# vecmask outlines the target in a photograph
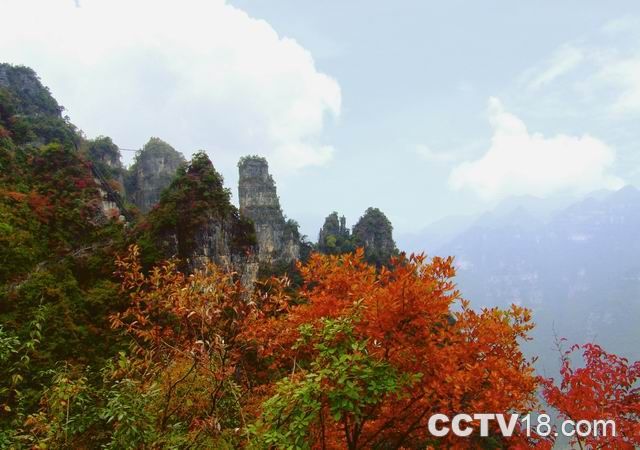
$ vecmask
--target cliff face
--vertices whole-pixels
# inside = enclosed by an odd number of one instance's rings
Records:
[[[332,235],[347,238],[349,237],[350,233],[346,226],[346,220],[345,216],[338,216],[338,213],[334,211],[330,215],[325,218],[324,224],[319,234],[319,241],[322,241],[324,238]]]
[[[319,252],[327,254],[339,254],[352,252],[359,247],[363,247],[365,251],[365,257],[367,261],[379,267],[388,263],[390,258],[398,253],[392,234],[393,227],[387,217],[378,208],[368,208],[365,213],[354,226],[351,234],[347,228],[344,216],[339,217],[337,212],[334,212],[327,217],[323,226],[319,233],[317,248]]]
[[[391,257],[398,253],[392,234],[393,227],[385,214],[381,212],[378,208],[368,208],[365,213],[353,227],[353,237],[356,245],[365,247],[365,256],[368,261],[379,266],[387,263]]]
[[[120,150],[109,137],[101,136],[86,143],[86,155],[96,168],[108,179],[113,181],[113,187],[120,195],[124,195],[124,187],[126,171],[122,164]]]
[[[87,152],[90,159],[95,163],[99,163],[103,165],[105,169],[110,169],[116,171],[123,171],[124,169],[122,164],[120,151],[117,145],[113,143],[112,138],[104,136],[100,136],[95,139],[88,142],[87,145]]]
[[[65,145],[74,146],[80,139],[75,128],[67,119],[62,117],[63,107],[58,104],[47,88],[43,86],[35,72],[30,68],[0,63],[0,145],[32,145],[37,146],[55,142]]]
[[[258,265],[255,256],[255,237],[252,224],[241,218],[235,206],[230,203],[230,191],[223,187],[223,181],[204,152],[195,155],[188,166],[181,166],[176,177],[167,190],[163,193],[158,206],[151,211],[148,218],[152,235],[164,257],[177,256],[182,262],[184,270],[191,271],[203,267],[210,262],[239,273],[244,284],[249,287],[256,279]]]
[[[355,247],[350,231],[346,226],[346,218],[343,216],[339,217],[337,212],[334,212],[326,217],[324,224],[319,233],[317,247],[319,252],[327,254],[338,254],[347,253],[353,251]]]
[[[16,112],[20,114],[28,115],[60,117],[63,109],[51,95],[48,89],[42,85],[37,75],[32,69],[22,66],[14,66],[4,63],[0,63],[0,88],[9,90],[14,96]]]
[[[159,201],[162,191],[170,185],[176,174],[178,167],[185,163],[184,157],[170,145],[158,138],[152,137],[137,155],[134,163],[130,169],[125,182],[125,189],[129,200],[143,212],[148,212]]]
[[[258,249],[258,256],[260,263],[269,264],[288,263],[300,258],[300,237],[297,225],[293,220],[286,220],[281,209],[274,181],[268,170],[268,164],[265,158],[254,156],[242,158],[239,163],[239,199],[241,215],[251,220],[254,224]]]

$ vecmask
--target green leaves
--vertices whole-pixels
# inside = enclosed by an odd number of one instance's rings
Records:
[[[328,420],[341,423],[345,433],[355,436],[367,420],[375,419],[378,407],[387,396],[399,393],[413,379],[401,375],[390,365],[369,355],[366,340],[357,340],[354,334],[354,318],[323,319],[319,330],[307,323],[298,328],[301,336],[293,348],[301,349],[312,344],[314,356],[307,369],[283,379],[277,384],[276,393],[263,404],[263,414],[251,429],[261,443],[286,448],[308,448],[310,442],[317,442],[318,435],[324,435]]]
[[[18,352],[18,349],[20,345],[20,342],[16,336],[10,334],[3,329],[2,325],[0,325],[0,366],[4,366],[12,355]]]
[[[167,256],[175,254],[185,261],[193,257],[193,252],[201,250],[197,246],[198,234],[213,223],[217,224],[222,228],[228,227],[230,240],[234,251],[241,255],[247,246],[255,245],[255,235],[253,223],[241,219],[237,208],[230,202],[231,194],[228,188],[224,187],[222,177],[215,169],[211,161],[204,151],[194,154],[189,164],[180,168],[175,178],[162,194],[159,203],[150,213],[148,217],[152,238],[158,242],[171,241],[173,247],[163,249]],[[173,235],[172,239],[166,238]]]
[[[113,385],[108,394],[106,406],[100,411],[100,418],[113,426],[113,431],[105,448],[109,449],[138,448],[153,442],[156,438],[156,412],[153,408],[153,403],[160,394],[160,390],[156,387],[146,388],[137,381],[130,379],[123,379]]]

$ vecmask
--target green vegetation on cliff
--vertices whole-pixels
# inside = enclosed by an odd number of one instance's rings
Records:
[[[153,136],[135,156],[135,160],[125,176],[125,188],[128,200],[135,205],[143,212],[148,212],[160,199],[162,193],[171,183],[175,177],[177,169],[185,163],[184,156],[170,145],[159,138]]]
[[[320,253],[335,255],[350,253],[359,247],[363,247],[365,251],[365,259],[378,267],[389,264],[391,257],[399,255],[392,234],[392,225],[386,216],[377,208],[368,208],[365,213],[354,226],[352,232],[346,227],[346,220],[344,216],[339,217],[337,212],[331,213],[325,220],[324,224],[319,233],[317,248]]]
[[[365,251],[365,257],[368,262],[374,264],[379,267],[388,264],[391,257],[397,256],[398,252],[392,236],[392,232],[393,228],[391,223],[384,213],[377,208],[369,207],[353,228],[353,235],[354,243],[359,247],[364,247]]]
[[[119,288],[113,275],[115,254],[125,248],[126,233],[121,224],[106,217],[101,208],[102,197],[88,163],[75,148],[83,140],[60,114],[62,110],[30,69],[0,65],[0,367],[0,447],[6,448],[7,440],[17,439],[26,415],[36,410],[44,389],[48,386],[57,367],[63,363],[99,366],[120,348],[116,334],[109,329],[108,314],[122,306],[118,292]]]
[[[255,235],[251,222],[241,218],[237,209],[231,202],[231,193],[223,184],[223,178],[215,169],[204,151],[194,154],[189,164],[182,165],[179,169],[176,177],[162,194],[159,202],[150,213],[148,217],[148,226],[153,240],[162,247],[166,256],[172,256],[171,252],[167,253],[168,247],[176,250],[175,256],[183,260],[190,258],[194,252],[197,238],[205,226],[212,221],[220,223],[227,227],[231,238],[232,251],[240,252],[255,244]]]
[[[69,124],[31,70],[2,65],[0,69],[0,436],[0,448],[25,449],[394,448],[551,448],[553,441],[517,430],[509,439],[492,427],[489,436],[434,436],[428,432],[428,419],[438,412],[451,416],[472,406],[479,411],[527,414],[541,412],[537,396],[541,387],[548,402],[566,418],[613,417],[621,434],[610,442],[587,438],[584,448],[633,448],[638,447],[636,411],[640,365],[612,355],[593,345],[584,346],[585,367],[574,371],[569,353],[565,354],[560,389],[550,380],[541,380],[519,347],[533,327],[530,311],[519,306],[474,310],[455,288],[453,259],[397,255],[390,222],[380,210],[370,207],[350,232],[336,212],[326,218],[317,248],[332,255],[312,254],[296,223],[283,216],[266,160],[253,157],[241,161],[240,205],[257,223],[241,218],[220,175],[204,152],[195,153],[191,161],[162,172],[171,178],[162,194],[143,189],[145,203],[158,194],[159,204],[126,224],[113,217],[110,183],[123,177],[117,146],[106,136],[87,141]],[[155,137],[146,145],[134,166],[140,181],[173,158],[175,150]],[[280,265],[302,257],[294,275],[257,280],[256,243]],[[143,154],[156,156],[143,163]]]
[[[114,188],[123,195],[124,193],[124,182],[127,172],[124,168],[121,162],[121,155],[118,146],[114,143],[110,137],[104,136],[100,136],[92,140],[87,141],[81,146],[86,156],[99,171],[108,179],[113,180]]]
[[[80,141],[73,125],[61,115],[63,108],[59,106],[48,90],[42,84],[33,70],[23,66],[12,66],[8,64],[0,63],[0,144],[5,148],[27,144],[39,145],[56,142],[66,145],[73,145]]]
[[[333,211],[330,215],[325,218],[325,221],[319,233],[317,247],[318,251],[327,254],[335,254],[335,255],[352,252],[356,248],[349,230],[346,226],[346,220],[344,216],[339,217],[337,212]]]

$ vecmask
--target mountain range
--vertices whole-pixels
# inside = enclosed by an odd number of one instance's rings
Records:
[[[556,341],[561,338],[578,343],[596,341],[608,350],[636,360],[640,355],[640,258],[640,191],[631,185],[616,191],[596,191],[576,200],[567,197],[546,199],[523,197],[507,199],[490,212],[477,216],[461,216],[442,219],[413,236],[398,236],[399,246],[402,250],[455,256],[457,271],[457,283],[463,297],[470,299],[476,307],[506,306],[515,303],[532,309],[536,327],[532,334],[535,339],[524,346],[530,353],[540,355],[539,370],[555,371],[559,364]]]

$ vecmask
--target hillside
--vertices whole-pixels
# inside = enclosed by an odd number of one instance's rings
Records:
[[[379,208],[369,207],[350,229],[336,211],[326,218],[315,245],[299,234],[297,222],[285,216],[266,158],[248,155],[239,160],[239,209],[231,201],[232,193],[206,150],[196,151],[189,160],[163,140],[153,136],[137,153],[132,167],[124,167],[117,144],[107,135],[89,139],[73,125],[32,70],[0,64],[0,448],[18,449],[359,448],[551,448],[556,439],[550,435],[531,435],[521,426],[508,436],[494,422],[489,431],[468,437],[435,434],[429,424],[436,414],[453,415],[463,411],[530,414],[543,412],[539,394],[564,414],[577,404],[586,406],[580,417],[594,415],[592,397],[599,413],[618,419],[622,432],[613,444],[634,445],[635,409],[640,363],[630,363],[593,345],[578,348],[586,362],[588,387],[539,377],[523,348],[547,358],[548,324],[557,320],[568,337],[577,340],[592,330],[599,340],[633,357],[639,340],[633,324],[639,313],[637,298],[640,266],[637,262],[640,192],[631,187],[609,194],[600,194],[561,210],[507,206],[477,219],[439,223],[442,238],[454,236],[441,250],[457,257],[408,256],[397,249],[391,222]],[[567,356],[563,378],[572,374]]]

